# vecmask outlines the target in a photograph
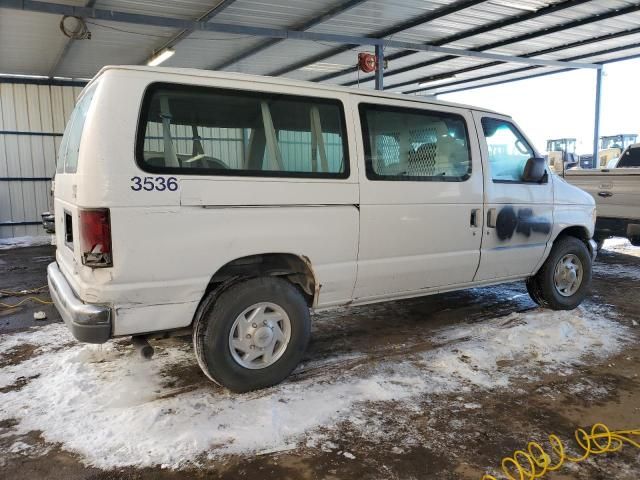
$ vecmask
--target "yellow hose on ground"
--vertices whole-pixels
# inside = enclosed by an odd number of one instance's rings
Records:
[[[43,286],[32,289],[27,289],[20,291],[15,291],[1,290],[0,288],[0,293],[1,295],[12,296],[22,296],[30,294],[38,293],[42,290],[48,288],[48,285],[43,285]]]
[[[53,304],[53,302],[47,301],[41,299],[36,297],[31,296],[25,298],[16,304],[8,304],[1,302],[0,303],[0,307],[7,308],[7,309],[12,308],[16,308],[30,300],[46,305]]]
[[[53,304],[53,302],[47,301],[31,295],[36,294],[41,294],[43,290],[48,288],[48,285],[44,285],[33,289],[18,291],[0,290],[0,295],[4,296],[13,297],[29,295],[28,297],[23,299],[16,304],[9,304],[0,302],[0,307],[7,309],[17,308],[18,307],[30,300],[46,305]]]
[[[590,433],[580,428],[575,431],[575,440],[584,453],[576,457],[568,454],[563,443],[558,436],[552,434],[548,437],[553,455],[549,455],[538,442],[528,442],[527,451],[517,449],[511,457],[505,457],[501,463],[503,475],[508,480],[535,480],[543,477],[546,473],[560,469],[566,461],[576,463],[584,461],[592,455],[598,455],[606,453],[619,451],[626,443],[640,449],[640,429],[611,431],[607,426],[601,423],[596,423],[591,429]],[[489,474],[485,474],[481,480],[498,480],[497,478]]]

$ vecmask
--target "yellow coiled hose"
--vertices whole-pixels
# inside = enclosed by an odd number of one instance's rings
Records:
[[[576,429],[575,434],[575,440],[583,453],[579,456],[575,457],[568,454],[563,443],[558,436],[552,434],[548,437],[552,452],[550,456],[538,442],[528,442],[527,451],[521,450],[516,450],[511,457],[505,457],[501,463],[502,471],[506,480],[532,480],[541,478],[547,473],[560,469],[566,461],[576,463],[584,461],[592,455],[596,455],[619,451],[626,443],[640,449],[640,438],[635,439],[631,437],[640,437],[640,429],[611,431],[607,426],[601,423],[596,423],[591,429],[590,433],[583,429]],[[498,480],[497,478],[489,474],[485,474],[481,480]]]

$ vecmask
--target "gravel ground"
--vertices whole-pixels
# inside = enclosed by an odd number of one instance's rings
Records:
[[[592,294],[578,311],[558,314],[537,309],[520,283],[322,313],[314,317],[313,339],[303,365],[281,386],[244,395],[234,395],[208,382],[197,368],[188,340],[176,339],[156,342],[157,357],[147,363],[137,357],[125,338],[100,347],[78,345],[65,331],[53,306],[28,303],[18,309],[0,309],[0,478],[63,479],[190,479],[194,478],[329,479],[477,479],[500,464],[502,458],[533,439],[540,440],[551,432],[568,439],[576,428],[602,421],[614,429],[640,428],[640,300],[640,250],[614,240],[597,258]],[[46,264],[53,260],[53,247],[43,246],[0,251],[0,290],[25,290],[46,285]],[[640,452],[626,448],[565,469],[547,478],[564,479],[640,479]],[[33,320],[34,311],[45,311],[47,320]],[[15,304],[21,297],[4,297],[0,301]]]

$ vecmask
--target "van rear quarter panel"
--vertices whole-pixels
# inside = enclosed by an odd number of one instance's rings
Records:
[[[179,188],[175,191],[132,191],[132,177],[159,176],[142,171],[136,164],[134,154],[139,111],[146,87],[153,81],[314,96],[309,89],[260,83],[190,77],[163,73],[155,77],[146,72],[107,70],[101,77],[82,140],[78,174],[64,175],[64,191],[75,189],[75,198],[71,202],[80,207],[106,207],[110,208],[114,267],[105,269],[92,269],[81,266],[77,256],[72,265],[66,260],[63,271],[82,300],[114,304],[114,336],[178,328],[189,325],[211,278],[222,266],[238,258],[261,253],[287,253],[308,257],[320,288],[316,306],[322,307],[344,303],[351,298],[355,281],[358,238],[358,175],[348,94],[319,95],[344,101],[351,163],[350,178],[346,180],[169,175],[177,178]]]

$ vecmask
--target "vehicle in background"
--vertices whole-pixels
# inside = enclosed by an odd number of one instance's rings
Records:
[[[55,216],[53,212],[54,208],[54,200],[55,176],[51,179],[51,188],[49,192],[49,211],[44,212],[41,214],[42,224],[45,231],[50,234],[55,234]]]
[[[536,303],[552,309],[573,309],[585,298],[591,281],[595,203],[589,195],[549,172],[544,160],[510,117],[482,109],[415,97],[276,78],[200,70],[135,67],[104,67],[80,95],[59,148],[55,189],[56,261],[47,267],[51,297],[76,339],[99,344],[115,337],[134,336],[135,343],[148,349],[147,339],[191,332],[198,365],[209,378],[237,392],[272,386],[287,377],[301,360],[310,337],[310,311],[366,304],[522,280]]]
[[[636,168],[640,167],[640,143],[638,143],[627,146],[618,159],[615,166],[617,168]]]
[[[622,151],[630,145],[636,143],[638,135],[636,134],[619,134],[611,136],[600,136],[600,146],[598,155],[599,159],[596,168],[606,168],[610,161],[620,156]]]
[[[576,153],[576,138],[562,138],[560,139],[555,139],[547,140],[547,160],[549,165],[553,171],[561,171],[563,168],[566,169],[577,166],[580,159]]]
[[[593,154],[583,154],[579,156],[579,164],[580,168],[587,169],[593,168],[595,167],[593,159]]]
[[[594,238],[600,247],[605,239],[614,236],[627,237],[633,245],[640,246],[640,142],[628,146],[619,157],[609,161],[607,168],[588,170],[568,170],[564,172],[565,179],[572,184],[581,188],[589,193],[595,199],[597,207],[597,217]]]

